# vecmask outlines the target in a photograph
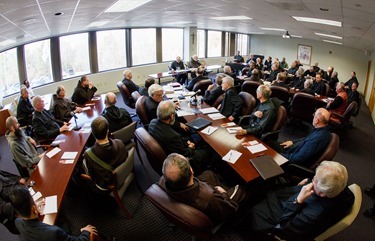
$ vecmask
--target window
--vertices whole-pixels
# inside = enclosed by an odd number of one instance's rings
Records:
[[[63,79],[64,79],[76,76],[80,76],[85,74],[90,73],[89,55],[88,38],[88,33],[81,33],[83,34],[78,34],[60,37],[60,49]]]
[[[225,56],[230,56],[230,49],[231,43],[230,38],[231,34],[229,32],[225,32]]]
[[[180,56],[183,60],[183,29],[175,29],[163,28],[162,31],[162,61],[168,61],[175,60],[177,56]]]
[[[208,31],[208,38],[207,36],[208,46],[207,57],[217,57],[221,56],[221,39],[222,33],[219,31]]]
[[[205,30],[197,30],[197,42],[198,46],[197,47],[198,51],[197,55],[202,58],[206,57],[205,54]]]
[[[125,30],[112,30],[108,31],[100,31],[96,33],[97,39],[97,43],[98,61],[99,71],[120,68],[126,66],[126,59],[125,36]]]
[[[151,63],[155,63],[156,61],[156,29],[152,28],[148,28],[150,29],[132,29],[132,55],[133,65],[137,65]]]
[[[246,56],[248,51],[247,46],[248,48],[248,35],[244,34],[237,34],[236,53],[235,51],[236,55],[238,50],[241,52],[241,55],[245,55]]]
[[[50,40],[43,40],[45,41],[40,41],[25,45],[24,47],[25,51],[26,69],[29,82],[32,87],[39,86],[44,84],[53,82],[51,65],[50,44]]]
[[[0,95],[4,97],[11,94],[18,93],[20,89],[19,75],[17,61],[17,52],[16,48],[5,51],[4,51],[4,52],[0,53]]]

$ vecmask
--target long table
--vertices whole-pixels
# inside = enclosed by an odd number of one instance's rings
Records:
[[[45,197],[57,195],[57,208],[60,210],[63,198],[76,165],[82,155],[85,146],[89,138],[91,133],[84,133],[72,130],[73,131],[65,132],[57,136],[55,140],[65,139],[65,142],[59,143],[60,152],[50,158],[44,155],[37,167],[30,177],[28,182],[35,181],[35,184],[33,188],[35,192],[41,192],[42,196]],[[98,116],[100,116],[104,108],[104,95],[102,95],[100,100],[92,101],[88,102],[91,108],[91,109],[78,114],[77,124],[81,126],[86,123],[90,123]],[[67,151],[72,152],[76,152],[78,153],[75,158],[73,164],[61,164],[60,162],[62,154]],[[58,211],[57,213],[41,216],[43,222],[49,224],[53,225],[58,217]],[[71,120],[70,125],[75,125],[74,120]],[[47,151],[47,153],[53,149],[51,146]]]

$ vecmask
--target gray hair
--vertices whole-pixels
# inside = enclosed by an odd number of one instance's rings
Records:
[[[344,190],[347,185],[348,177],[347,169],[341,164],[337,162],[329,161],[324,161],[316,168],[316,173],[314,177],[316,184],[316,189],[320,192],[325,194],[328,198],[332,198],[337,196]]]
[[[168,100],[164,100],[166,101],[161,101],[158,106],[157,111],[157,116],[159,120],[168,120],[173,113],[174,115],[175,110],[175,106],[173,102],[174,101]]]
[[[123,74],[126,78],[131,72],[132,74],[132,71],[128,69],[123,71]]]
[[[152,97],[156,91],[158,91],[163,90],[162,86],[161,86],[158,84],[153,84],[148,88],[148,92],[149,96],[150,96]]]
[[[220,73],[216,75],[216,83],[217,85],[221,85],[223,80],[223,78],[227,77],[227,75]]]
[[[34,96],[34,98],[32,100],[32,105],[34,109],[36,109],[36,105],[43,99],[38,95],[39,96]]]
[[[304,87],[305,89],[311,87],[313,84],[313,80],[311,79],[306,79],[304,83]]]
[[[257,88],[257,92],[261,93],[262,95],[265,99],[269,99],[269,98],[271,94],[271,90],[269,86],[265,85],[261,85]]]
[[[298,71],[297,69],[297,73],[299,76],[303,76],[303,75],[305,71],[302,67],[299,67]]]
[[[232,88],[234,85],[234,79],[232,77],[228,76],[227,76],[222,79],[223,84],[224,82],[229,83],[229,84]]]
[[[187,186],[189,182],[191,177],[190,166],[188,159],[181,155],[176,153],[171,153],[165,160],[163,164],[162,170],[166,185],[166,187],[175,190],[181,189]],[[170,177],[168,174],[168,168],[170,168],[171,167],[177,167],[179,171],[178,176],[174,177]]]

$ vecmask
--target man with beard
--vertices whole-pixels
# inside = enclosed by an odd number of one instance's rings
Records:
[[[6,121],[6,126],[8,130],[6,134],[6,137],[8,141],[12,155],[14,160],[23,167],[27,168],[30,174],[32,173],[37,164],[40,160],[43,154],[38,154],[36,150],[36,142],[30,137],[25,135],[21,128],[20,130],[20,125],[17,120],[14,116],[9,116]]]
[[[97,89],[94,85],[89,79],[87,75],[83,75],[79,81],[76,88],[75,89],[71,99],[72,99],[72,102],[74,102],[80,105],[82,105],[86,102],[90,100],[94,95],[97,90]]]

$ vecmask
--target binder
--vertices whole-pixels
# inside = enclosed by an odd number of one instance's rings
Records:
[[[284,173],[283,169],[281,168],[271,156],[268,155],[264,155],[251,159],[250,160],[251,163],[262,177],[265,181],[266,180]]]

